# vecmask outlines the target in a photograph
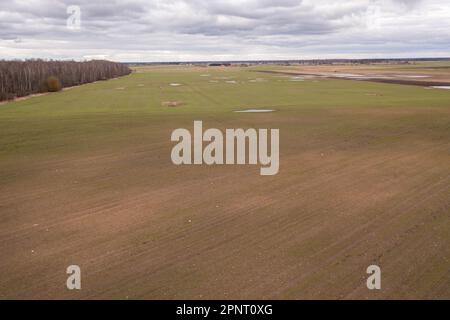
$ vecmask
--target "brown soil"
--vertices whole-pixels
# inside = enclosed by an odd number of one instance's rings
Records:
[[[450,80],[445,82],[441,81],[420,80],[414,79],[388,79],[378,78],[374,77],[369,79],[356,79],[351,77],[335,76],[334,77],[332,73],[325,75],[321,73],[310,73],[290,71],[276,71],[262,70],[257,72],[265,73],[278,74],[293,76],[317,76],[344,80],[361,81],[375,82],[396,84],[411,85],[427,87],[430,86],[446,86],[450,85]]]
[[[138,134],[139,140],[129,136],[126,146],[107,146],[65,157],[4,161],[1,169],[0,200],[1,217],[0,232],[0,298],[39,299],[265,299],[311,299],[449,298],[450,218],[448,150],[450,146],[448,136],[439,123],[450,115],[445,109],[382,108],[370,110],[341,109],[317,114],[306,112],[286,118],[280,113],[270,114],[270,120],[284,125],[280,174],[273,177],[261,177],[257,166],[173,166],[169,158],[171,146],[166,122],[148,119],[152,134]],[[365,285],[366,267],[377,263],[382,269],[382,291],[368,291]],[[65,288],[67,265],[78,264],[82,271],[82,291],[70,291]],[[350,137],[336,134],[324,124],[345,121],[355,129]],[[435,130],[428,130],[426,124],[414,122],[434,118]],[[296,134],[297,128],[310,127],[308,134]],[[225,127],[243,126],[247,124],[230,122]],[[368,119],[372,122],[365,127],[358,126]],[[398,123],[394,128],[386,127],[386,123]],[[269,123],[255,124],[262,127]]]

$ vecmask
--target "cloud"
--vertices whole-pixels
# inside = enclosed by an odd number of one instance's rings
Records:
[[[126,0],[122,1],[74,0],[59,1],[53,0],[3,0],[0,9],[0,59],[38,58],[69,59],[83,59],[100,56],[119,61],[171,61],[194,60],[296,59],[339,57],[396,57],[447,56],[450,51],[450,2],[445,0],[351,0],[343,1],[321,0],[231,0],[225,1],[203,0]],[[79,31],[68,29],[66,23],[68,16],[66,10],[69,5],[78,5],[81,10],[81,27]]]

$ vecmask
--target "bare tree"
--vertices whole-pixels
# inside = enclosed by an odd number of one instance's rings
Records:
[[[59,61],[29,60],[24,61],[0,61],[0,101],[24,96],[35,93],[50,91],[57,91],[64,87],[68,87],[101,80],[104,80],[130,74],[131,70],[124,64],[101,60],[96,60],[83,62],[67,61]]]

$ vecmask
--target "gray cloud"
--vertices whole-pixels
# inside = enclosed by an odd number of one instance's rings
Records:
[[[201,0],[127,0],[123,1],[71,0],[64,1],[48,0],[0,0],[0,59],[27,58],[79,59],[101,57],[122,61],[218,60],[225,59],[288,59],[342,57],[355,57],[448,56],[450,51],[450,2],[445,0],[349,0],[340,2],[329,0],[233,0],[223,1]],[[66,10],[69,5],[78,5],[81,9],[81,31],[69,30],[66,26],[67,15]]]

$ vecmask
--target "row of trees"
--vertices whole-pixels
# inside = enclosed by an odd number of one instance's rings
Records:
[[[105,80],[125,75],[130,74],[131,70],[124,64],[101,60],[96,60],[83,62],[67,61],[61,61],[28,60],[24,61],[0,61],[0,101],[25,96],[30,94],[51,91],[57,91],[64,87],[68,87],[101,80]]]

